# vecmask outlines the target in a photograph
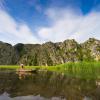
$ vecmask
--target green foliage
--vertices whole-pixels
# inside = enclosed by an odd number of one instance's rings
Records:
[[[76,63],[72,62],[68,62],[70,63],[60,64],[62,65],[50,66],[25,66],[25,69],[38,69],[43,70],[54,71],[59,73],[63,73],[67,75],[79,77],[84,77],[82,78],[86,77],[89,78],[87,77],[91,78],[89,77],[96,78],[94,77],[100,78],[100,62],[78,62]],[[7,66],[8,65],[2,66],[4,65],[0,66],[0,69],[18,69],[19,67],[20,66],[15,66],[11,65]]]
[[[66,40],[63,42],[54,43],[50,42],[45,43],[41,45],[37,44],[22,44],[20,43],[14,46],[11,45],[6,43],[0,42],[0,65],[11,65],[15,64],[15,65],[20,63],[24,63],[25,65],[36,66],[51,66],[68,62],[88,61],[90,61],[91,62],[96,60],[99,61],[100,59],[100,40],[97,40],[93,38],[91,38],[85,42],[81,44],[79,44],[74,40]]]
[[[20,58],[24,53],[25,55],[24,44],[20,43],[16,45],[13,47],[17,50],[18,54],[19,52]]]
[[[59,65],[48,67],[47,69],[52,71],[56,71],[62,73],[66,73],[64,74],[80,77],[78,76],[87,77],[99,77],[100,79],[100,62],[81,62],[73,63],[75,62],[70,62],[68,63]]]
[[[97,45],[96,50],[100,52],[100,46],[98,46]]]

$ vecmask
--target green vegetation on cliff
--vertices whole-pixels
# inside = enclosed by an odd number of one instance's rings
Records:
[[[1,42],[0,43],[0,65],[14,65],[18,64],[23,63],[28,66],[53,66],[59,64],[63,64],[69,62],[89,61],[100,61],[100,40],[94,39],[95,38],[91,38],[85,42],[80,44],[75,41],[74,39],[70,40],[66,40],[63,42],[54,43],[50,42],[45,43],[41,45],[39,44],[22,44],[20,43],[13,46],[7,43]]]

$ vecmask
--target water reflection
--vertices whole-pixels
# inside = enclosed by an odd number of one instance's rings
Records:
[[[32,73],[30,72],[20,71],[19,73],[17,70],[16,74],[18,74],[19,79],[25,79],[26,76],[32,75]]]
[[[0,100],[100,100],[100,84],[99,86],[100,80],[98,79],[93,79],[79,78],[75,78],[63,75],[57,74],[59,73],[53,73],[48,71],[40,72],[36,73],[38,74],[21,72],[20,73],[16,73],[12,71],[13,72],[8,72],[6,73],[0,72]]]

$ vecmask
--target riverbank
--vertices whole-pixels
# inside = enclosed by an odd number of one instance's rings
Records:
[[[62,65],[50,66],[25,66],[25,69],[29,69],[27,70],[33,69],[42,70],[53,71],[66,74],[69,75],[76,76],[91,77],[99,77],[100,79],[100,62],[76,62],[78,63],[68,62],[70,63],[60,64]],[[17,65],[2,65],[1,64],[0,69],[15,69],[13,70],[19,69],[19,66]]]
[[[100,62],[67,62],[69,63],[59,64],[61,65],[49,66],[26,66],[23,68],[28,69],[35,69],[33,68],[45,69],[53,71],[62,71],[70,69],[68,68],[75,70],[80,70],[84,68],[87,69],[96,68],[100,68]],[[0,65],[0,69],[16,69],[20,68],[19,65]]]

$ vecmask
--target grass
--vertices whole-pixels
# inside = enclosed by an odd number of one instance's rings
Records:
[[[15,69],[15,70],[20,68],[19,65],[0,65],[0,69]],[[25,69],[31,69],[36,68],[40,68],[40,66],[25,66]]]
[[[75,62],[71,62],[67,63],[54,66],[25,66],[25,69],[36,69],[37,68],[43,70],[56,71],[54,72],[65,73],[67,75],[75,76],[79,77],[77,76],[88,77],[96,77],[100,78],[100,62],[79,62],[73,63]],[[19,68],[19,66],[15,65],[2,65],[1,64],[0,69],[15,69],[15,70]]]
[[[77,76],[86,77],[93,77],[91,78],[95,77],[93,78],[97,77],[100,78],[100,62],[80,62],[74,63],[70,62],[70,63],[63,64],[55,66],[50,67],[46,68],[51,71],[56,71],[62,73],[66,73],[64,74],[72,76],[76,76],[79,77]]]

